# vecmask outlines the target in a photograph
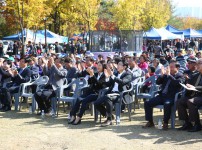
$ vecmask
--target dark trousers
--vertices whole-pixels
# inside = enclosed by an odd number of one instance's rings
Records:
[[[198,110],[202,105],[202,97],[196,97],[192,98],[184,97],[182,98],[177,100],[177,107],[179,118],[180,120],[184,120],[186,122],[191,122],[200,123],[200,119]],[[188,112],[187,110],[188,108]]]
[[[110,120],[111,122],[112,118],[113,104],[117,102],[118,102],[119,98],[119,96],[116,96],[110,97],[106,95],[106,96],[101,97],[97,99],[94,103],[96,109],[100,112],[102,116],[108,116],[107,119],[108,120]]]
[[[89,104],[94,101],[96,101],[97,97],[98,99],[98,94],[92,94],[86,97],[86,98],[81,101],[77,100],[77,101],[70,113],[70,116],[76,116],[76,113],[79,111],[78,116],[78,117],[82,118],[83,115],[88,105]],[[80,109],[80,112],[79,110]]]
[[[11,107],[12,105],[11,95],[17,93],[18,93],[19,89],[19,86],[13,86],[6,88],[2,88],[0,92],[1,92],[2,97],[1,98],[1,103],[5,106]]]
[[[148,121],[153,122],[153,107],[157,106],[158,105],[164,105],[164,123],[168,123],[169,120],[171,115],[171,110],[172,106],[174,103],[174,99],[167,98],[163,96],[159,95],[151,99],[144,102],[145,115],[145,119]]]
[[[50,111],[51,105],[51,100],[50,100],[51,98],[56,96],[55,92],[52,88],[52,86],[46,86],[48,87],[44,87],[46,88],[42,90],[35,93],[34,95],[35,99],[38,104],[38,106],[41,111],[44,110],[45,113],[48,113]]]

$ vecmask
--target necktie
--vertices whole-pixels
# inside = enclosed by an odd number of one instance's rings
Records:
[[[169,85],[170,85],[171,80],[169,79],[167,82],[165,87],[163,91],[162,92],[163,94],[167,94]]]
[[[23,69],[20,69],[19,73],[20,75],[23,71]]]

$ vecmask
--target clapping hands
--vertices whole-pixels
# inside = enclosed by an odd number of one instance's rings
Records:
[[[108,69],[104,69],[104,73],[106,77],[107,78],[108,78],[113,75],[113,73],[109,67],[106,68]]]
[[[93,69],[89,68],[86,69],[86,71],[91,75],[89,76],[94,76],[94,72]]]

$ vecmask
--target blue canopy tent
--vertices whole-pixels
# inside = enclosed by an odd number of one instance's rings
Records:
[[[45,43],[45,30],[41,30],[34,32],[28,29],[24,29],[23,31],[23,37],[21,32],[19,34],[15,34],[10,36],[4,37],[3,40],[22,40],[22,36],[23,38],[24,36],[24,40],[29,41],[31,41],[37,43],[42,42],[40,43]],[[57,42],[61,43],[68,42],[68,37],[61,36],[54,33],[48,30],[47,31],[47,42],[49,43],[53,43]]]
[[[181,36],[174,34],[168,31],[164,28],[157,29],[153,27],[150,28],[152,29],[150,29],[146,32],[145,33],[144,37],[145,39],[158,40],[166,40],[177,39],[181,39]]]
[[[165,29],[174,34],[181,35],[181,39],[184,40],[184,33],[181,31],[170,25],[167,25],[165,28]]]
[[[187,38],[197,38],[202,37],[202,34],[193,29],[189,28],[190,29],[182,30],[183,34],[184,32],[184,37]]]
[[[27,30],[25,29],[24,28],[23,33],[23,37],[21,31],[20,33],[19,31],[17,34],[14,34],[9,36],[3,37],[3,40],[21,40],[23,39],[21,38],[24,37],[24,41],[26,38],[26,34]]]
[[[202,34],[202,30],[197,30],[197,33],[198,31],[201,35]]]
[[[173,33],[180,32],[181,32],[181,31],[170,25],[168,25],[164,28],[167,30]]]

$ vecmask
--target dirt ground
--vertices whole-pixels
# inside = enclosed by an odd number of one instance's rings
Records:
[[[195,133],[183,132],[172,129],[165,131],[160,130],[156,128],[150,129],[142,129],[141,125],[145,124],[144,117],[144,109],[138,109],[132,113],[132,121],[128,122],[128,116],[127,112],[123,114],[121,125],[117,126],[116,125],[104,128],[100,127],[99,123],[95,123],[92,116],[87,112],[82,121],[82,124],[77,126],[68,125],[67,120],[67,115],[62,110],[58,118],[47,117],[43,120],[38,116],[34,114],[29,114],[27,109],[24,109],[19,112],[13,111],[4,113],[0,112],[0,150],[48,150],[117,150],[121,149],[140,150],[156,150],[160,149],[167,150],[183,150],[187,149],[192,150],[198,150],[202,149],[202,131]],[[162,118],[163,113],[156,109],[154,111],[155,120],[157,125],[158,119]],[[178,126],[181,122],[177,122]]]

